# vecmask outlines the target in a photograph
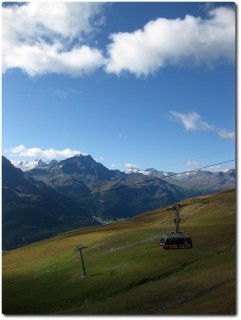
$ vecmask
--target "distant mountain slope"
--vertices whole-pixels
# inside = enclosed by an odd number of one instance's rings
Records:
[[[3,313],[15,315],[120,315],[187,315],[229,316],[236,314],[236,283],[237,279],[236,254],[236,191],[230,191],[189,199],[182,201],[186,206],[180,209],[181,219],[181,229],[192,236],[194,247],[190,250],[165,250],[160,247],[159,242],[160,235],[175,228],[173,221],[174,213],[165,207],[157,209],[126,221],[98,227],[92,227],[73,230],[34,244],[5,253],[2,260],[2,276]],[[82,251],[88,276],[83,279],[79,252],[73,250],[81,243],[88,247]]]
[[[49,162],[45,162],[41,160],[35,160],[34,162],[18,161],[13,162],[15,166],[19,167],[29,175],[46,183],[62,192],[72,193],[72,189],[76,189],[73,194],[80,192],[96,191],[103,187],[99,185],[107,181],[114,181],[120,183],[124,181],[127,183],[130,182],[144,180],[146,178],[156,178],[163,179],[170,184],[185,193],[187,197],[206,194],[231,189],[236,186],[236,169],[231,169],[226,171],[214,172],[206,171],[202,170],[192,171],[180,174],[169,172],[159,171],[153,168],[149,168],[145,170],[137,168],[129,168],[126,172],[121,172],[117,170],[109,170],[101,164],[96,162],[90,155],[86,156],[78,155],[71,158],[60,161],[53,160]]]
[[[5,157],[2,157],[2,197],[3,213],[2,217],[3,245],[4,250],[16,247],[51,236],[62,231],[68,230],[72,228],[88,225],[98,224],[95,220],[79,207],[72,201],[64,202],[65,197],[52,188],[41,181],[37,181],[27,175],[19,169],[15,168]]]
[[[109,170],[101,164],[96,162],[91,156],[78,155],[48,166],[36,168],[27,172],[27,175],[36,179],[44,182],[56,190],[61,193],[75,198],[76,203],[80,206],[85,208],[94,215],[106,217],[125,218],[131,217],[141,212],[146,211],[171,202],[184,197],[184,193],[182,192],[182,188],[174,186],[162,179],[157,179],[151,184],[147,182],[151,179],[142,175],[129,175],[116,170]],[[82,198],[81,195],[87,195],[95,192],[95,196]]]
[[[97,162],[90,156],[77,156],[58,162],[52,162],[48,164],[39,166],[29,171],[23,172],[19,169],[14,167],[6,158],[2,157],[3,185],[3,246],[4,250],[15,248],[64,231],[83,226],[98,225],[102,219],[128,218],[142,212],[176,200],[184,197],[179,189],[162,180],[158,181],[153,184],[144,183],[139,177],[130,177],[116,170],[109,170]],[[141,182],[140,186],[135,184]]]
[[[124,173],[117,170],[109,170],[101,164],[96,162],[91,156],[79,155],[59,162],[55,162],[47,166],[40,166],[27,172],[28,175],[44,182],[53,188],[64,194],[75,197],[78,204],[83,206],[83,199],[77,197],[90,193],[99,193],[99,195],[91,198],[91,201],[86,200],[88,203],[88,209],[95,215],[99,215],[105,217],[131,217],[143,211],[146,211],[171,202],[188,197],[207,194],[230,189],[235,188],[236,180],[236,174],[235,170],[231,170],[224,172],[195,171],[182,174],[176,174],[172,172],[166,172],[158,171],[152,168],[144,170],[136,169],[130,169]],[[103,192],[112,188],[116,189],[107,194]]]
[[[200,170],[188,172],[182,174],[168,173],[159,172],[159,171],[150,172],[150,176],[160,177],[162,176],[166,181],[184,189],[188,196],[204,195],[207,194],[231,189],[236,187],[236,170],[231,169],[227,171],[215,172]]]
[[[34,169],[23,172],[14,167],[7,159],[3,157],[3,170],[4,174],[3,185],[3,214],[4,248],[14,248],[63,231],[86,225],[98,224],[105,221],[110,221],[129,218],[141,213],[190,197],[234,188],[236,179],[234,169],[227,172],[212,173],[207,171],[199,171],[180,175],[172,173],[167,173],[153,169],[128,171],[128,174],[117,170],[110,170],[94,160],[91,156],[78,155],[58,162],[54,160],[49,162],[37,161]]]

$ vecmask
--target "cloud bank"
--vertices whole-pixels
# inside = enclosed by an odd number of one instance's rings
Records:
[[[235,132],[230,132],[224,129],[221,129],[207,123],[207,122],[203,121],[200,115],[195,112],[193,112],[185,114],[178,112],[174,111],[170,111],[170,120],[175,121],[182,123],[186,131],[203,131],[207,130],[215,132],[219,137],[226,139],[235,139]]]
[[[33,157],[49,159],[61,158],[62,157],[66,158],[74,156],[78,154],[86,155],[86,153],[83,153],[78,150],[74,150],[66,148],[67,149],[61,150],[49,149],[43,150],[40,148],[28,148],[23,145],[19,145],[19,146],[11,148],[8,150],[6,150],[7,153],[13,156],[24,157]]]
[[[135,168],[135,169],[139,168],[139,165],[137,164],[129,163],[125,163],[125,167],[129,168],[133,168],[131,169]]]
[[[204,165],[205,163],[193,160],[188,160],[183,163],[187,166],[191,166],[192,168],[192,166],[196,167],[200,166],[199,167]]]
[[[188,15],[183,19],[170,19],[160,18],[146,24],[143,29],[137,30],[131,33],[117,33],[110,36],[112,42],[108,47],[109,58],[106,67],[107,72],[119,74],[124,71],[128,71],[138,76],[144,75],[146,76],[161,68],[171,65],[181,65],[179,64],[198,65],[203,64],[208,65],[212,65],[217,61],[222,60],[233,61],[235,53],[235,13],[231,8],[220,7],[209,11],[209,16],[205,19]]]
[[[20,68],[31,76],[41,75],[51,73],[67,74],[73,76],[80,76],[84,74],[89,73],[102,66],[104,60],[101,51],[95,48],[90,47],[84,43],[84,36],[91,33],[94,29],[92,21],[101,11],[101,3],[73,3],[61,2],[57,3],[51,2],[47,3],[35,2],[31,2],[20,5],[15,5],[3,7],[2,12],[2,56],[3,72],[11,68]]]
[[[235,11],[227,7],[219,7],[209,11],[206,18],[197,17],[186,15],[184,19],[177,18],[173,19],[160,18],[150,21],[141,29],[130,32],[122,32],[110,34],[108,47],[102,49],[90,46],[88,42],[105,21],[102,10],[104,3],[72,2],[30,2],[19,5],[3,6],[2,11],[2,54],[3,72],[12,68],[19,68],[31,76],[43,75],[49,73],[66,74],[72,76],[82,76],[90,73],[100,68],[104,68],[105,72],[119,75],[126,71],[138,77],[142,75],[147,76],[166,66],[186,66],[212,65],[221,61],[230,62],[234,61],[235,51]]]

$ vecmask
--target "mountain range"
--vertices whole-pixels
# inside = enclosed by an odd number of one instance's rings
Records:
[[[96,161],[89,155],[79,155],[60,161],[55,160],[48,162],[37,160],[30,170],[26,170],[26,162],[15,162],[16,167],[6,158],[2,157],[3,227],[3,249],[7,250],[27,244],[53,235],[61,232],[81,227],[101,224],[122,219],[127,219],[136,215],[189,197],[207,194],[234,188],[236,184],[236,173],[234,169],[224,172],[197,171],[184,174],[167,173],[153,169],[141,170],[137,169],[124,172],[117,170],[110,170]],[[24,167],[24,171],[20,169]]]

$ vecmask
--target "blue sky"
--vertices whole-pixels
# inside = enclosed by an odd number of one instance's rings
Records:
[[[130,167],[151,168],[167,171],[183,171],[235,158],[235,123],[236,119],[235,92],[235,5],[231,3],[180,2],[176,3],[64,3],[30,2],[17,5],[10,3],[3,5],[2,12],[3,25],[2,38],[3,75],[2,80],[2,153],[10,160],[55,159],[60,160],[78,153],[89,154],[110,169],[125,170]],[[233,162],[227,167],[235,167]]]

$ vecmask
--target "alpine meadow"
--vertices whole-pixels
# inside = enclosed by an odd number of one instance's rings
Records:
[[[185,200],[186,206],[182,209],[182,228],[193,237],[193,249],[185,250],[162,250],[159,245],[160,234],[173,229],[173,213],[164,208],[157,209],[123,222],[119,222],[105,226],[77,229],[3,254],[3,314],[32,314],[112,315],[231,315],[236,313],[236,256],[235,191],[227,192]],[[79,252],[74,250],[80,243],[88,247],[83,250],[83,254],[87,276],[83,277]]]

